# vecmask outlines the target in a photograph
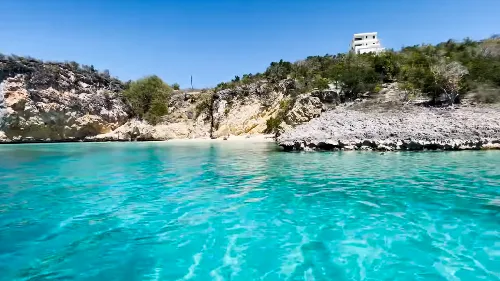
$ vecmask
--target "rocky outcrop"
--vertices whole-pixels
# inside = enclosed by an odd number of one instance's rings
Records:
[[[264,133],[267,127],[266,123],[268,119],[276,115],[280,106],[280,102],[287,98],[289,90],[293,88],[294,84],[292,80],[285,80],[273,88],[265,81],[240,86],[215,92],[176,92],[171,96],[169,106],[169,114],[158,124],[154,126],[136,120],[132,120],[111,132],[86,138],[90,141],[117,141],[140,140],[157,140],[201,138],[221,138],[229,136],[249,136]],[[305,120],[300,114],[306,114],[315,115],[305,110],[296,113],[298,119]],[[319,98],[312,98],[317,103]]]
[[[308,94],[304,94],[298,96],[293,106],[286,115],[286,121],[288,121],[288,125],[295,126],[307,122],[312,119],[320,116],[321,114],[326,108],[319,98]]]
[[[186,92],[176,91],[171,95],[168,107],[169,111],[158,124],[154,126],[135,120],[129,120],[132,116],[122,94],[125,85],[105,72],[98,72],[91,66],[80,66],[75,63],[53,63],[13,56],[0,56],[0,142],[42,142],[87,140],[85,141],[112,140],[122,141],[129,140],[162,140],[180,138],[217,138],[232,135],[245,135],[262,134],[267,128],[267,121],[280,113],[280,103],[285,99],[289,100],[295,88],[295,80],[284,80],[278,83],[262,80],[247,84],[241,83],[227,89],[216,91],[210,90],[195,92]],[[288,119],[291,125],[299,124],[319,115],[323,109],[321,99],[332,99],[331,94],[323,93],[316,97],[306,96],[299,98]]]
[[[281,134],[277,140],[286,150],[299,150],[316,149],[322,150],[343,149],[396,150],[500,148],[500,113],[498,107],[468,107],[445,109],[419,107],[407,102],[401,104],[403,94],[396,83],[384,84],[376,96],[362,96],[361,101],[346,102],[340,90],[331,85],[329,89],[304,93],[297,88],[297,83],[292,79],[270,82],[264,79],[223,85],[226,89],[185,92],[175,91],[170,97],[168,112],[156,126],[132,118],[130,110],[122,95],[125,85],[105,72],[98,72],[91,66],[80,66],[75,63],[52,63],[13,56],[0,56],[0,142],[103,141],[144,141],[186,138],[219,138],[242,135],[248,136],[270,132]],[[396,105],[396,109],[379,108]],[[380,106],[366,109],[367,104]]]
[[[5,142],[58,141],[78,140],[86,137],[109,132],[125,123],[129,119],[128,108],[119,93],[111,91],[110,87],[103,85],[78,84],[76,77],[71,71],[60,71],[58,79],[59,83],[48,82],[44,84],[40,81],[33,83],[33,76],[26,74],[18,74],[12,77],[8,77],[1,82],[0,87],[0,137]],[[71,83],[71,87],[63,86]]]
[[[343,107],[324,113],[319,117],[285,132],[277,140],[278,144],[288,150],[427,150],[496,149],[500,148],[500,107],[431,108],[412,106],[404,110],[400,109],[385,110],[373,108],[368,110],[355,110]]]
[[[156,131],[155,127],[145,122],[133,119],[129,121],[115,130],[111,132],[106,133],[95,136],[91,136],[86,138],[87,141],[143,141],[162,140]]]
[[[160,124],[154,126],[146,122],[133,119],[111,132],[88,137],[84,141],[160,141],[172,139],[206,138],[209,138],[208,131],[195,132],[190,130],[197,126],[187,123]]]
[[[171,96],[169,106],[169,113],[154,129],[161,140],[183,138],[220,138],[230,136],[263,134],[267,127],[266,121],[278,113],[281,101],[288,98],[295,85],[294,80],[284,80],[277,84],[273,84],[264,80],[253,83],[240,85],[236,87],[213,92],[209,91],[193,92],[176,92]],[[130,126],[124,125],[124,129]]]
[[[242,85],[232,89],[228,89],[217,92],[214,97],[213,110],[213,128],[212,137],[216,138],[231,135],[243,135],[262,134],[266,129],[266,123],[269,118],[273,117],[278,113],[280,102],[288,96],[295,85],[293,80],[283,80],[279,84],[274,85],[264,80],[259,82],[246,85]]]

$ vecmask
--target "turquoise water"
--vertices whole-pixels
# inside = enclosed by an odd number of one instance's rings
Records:
[[[92,144],[0,145],[0,280],[500,280],[500,152],[374,153],[367,152],[293,153],[279,152],[273,144],[227,143],[214,144],[124,143]]]

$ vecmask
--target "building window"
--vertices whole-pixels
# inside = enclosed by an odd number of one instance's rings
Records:
[[[376,36],[373,36],[373,38],[374,40]]]

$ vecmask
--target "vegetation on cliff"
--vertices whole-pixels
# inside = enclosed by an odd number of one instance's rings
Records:
[[[271,134],[276,133],[279,129],[280,126],[285,120],[286,115],[291,109],[295,100],[291,99],[285,99],[280,102],[280,106],[279,107],[278,112],[275,117],[273,117],[269,118],[266,122],[266,128],[265,133]]]
[[[6,78],[13,77],[18,74],[26,75],[28,84],[32,88],[49,86],[59,90],[70,90],[76,88],[80,88],[86,85],[96,87],[106,88],[111,91],[116,92],[122,91],[126,85],[119,80],[110,76],[109,70],[100,71],[96,70],[93,65],[81,65],[75,62],[52,62],[44,61],[28,57],[24,57],[13,55],[5,55],[0,53],[0,82]]]
[[[350,53],[320,56],[311,56],[296,62],[279,61],[273,62],[261,73],[237,76],[231,81],[218,84],[215,88],[193,93],[181,93],[179,84],[166,85],[158,76],[151,76],[136,81],[124,83],[110,76],[109,71],[98,71],[92,66],[80,65],[75,62],[65,62],[61,63],[45,62],[27,57],[0,55],[0,81],[21,74],[32,100],[39,100],[40,96],[37,89],[47,89],[51,87],[62,93],[72,92],[83,97],[103,92],[104,105],[112,105],[110,95],[126,100],[127,116],[134,116],[154,124],[170,119],[163,117],[169,114],[168,104],[173,102],[170,97],[173,92],[182,96],[181,100],[193,104],[192,108],[181,112],[175,116],[184,116],[188,119],[204,116],[203,123],[211,122],[213,127],[221,123],[220,119],[229,116],[234,102],[239,101],[243,104],[248,101],[261,105],[260,111],[264,111],[273,106],[267,122],[267,132],[276,134],[283,122],[295,125],[301,122],[289,122],[291,113],[295,116],[302,115],[302,111],[293,111],[296,107],[302,105],[296,101],[302,99],[305,104],[325,95],[330,96],[328,103],[334,104],[363,98],[370,94],[387,91],[387,85],[393,85],[402,100],[408,101],[417,97],[427,99],[429,105],[435,105],[460,103],[465,96],[474,98],[477,102],[490,103],[500,102],[500,37],[494,36],[486,40],[476,41],[466,39],[460,42],[451,40],[435,45],[420,45],[403,48],[399,51],[389,50],[380,54],[367,54],[357,55]],[[327,110],[314,105],[310,105],[315,110]],[[321,98],[317,103],[325,103]],[[112,106],[105,106],[109,111]],[[171,106],[172,110],[179,107]],[[220,113],[215,112],[221,107]]]
[[[500,38],[496,36],[480,41],[475,41],[468,39],[459,42],[451,40],[435,45],[421,45],[406,47],[397,52],[392,50],[379,54],[367,54],[357,55],[349,53],[345,54],[318,56],[311,56],[303,60],[292,63],[281,60],[277,62],[272,62],[263,74],[245,74],[241,80],[238,76],[230,82],[218,84],[216,90],[226,89],[264,79],[272,83],[287,78],[295,79],[298,92],[308,92],[314,89],[327,89],[331,84],[340,91],[344,100],[352,100],[367,92],[375,92],[379,90],[382,83],[397,81],[408,94],[407,99],[418,94],[427,96],[432,104],[444,102],[453,103],[459,102],[461,97],[468,92],[474,92],[476,100],[482,102],[500,102]]]
[[[168,112],[167,104],[170,96],[173,90],[157,76],[149,76],[130,83],[124,93],[124,94],[132,109],[135,116],[141,119],[144,119],[150,123],[155,124],[159,122],[162,116],[165,116]]]

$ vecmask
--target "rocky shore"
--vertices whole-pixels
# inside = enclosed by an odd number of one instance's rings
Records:
[[[324,113],[319,117],[285,132],[277,139],[277,143],[287,151],[296,150],[369,150],[382,151],[405,150],[455,150],[500,149],[500,108],[493,106],[484,106],[478,107],[470,106],[451,108],[433,108],[418,106],[408,106],[410,107],[386,110],[381,108],[360,109],[340,108]]]
[[[75,63],[53,63],[18,57],[0,58],[0,143],[140,141],[160,141],[176,139],[225,139],[239,137],[244,139],[267,134],[278,134],[277,143],[286,150],[374,150],[381,151],[404,150],[427,150],[500,149],[500,106],[482,104],[441,108],[420,106],[403,101],[404,92],[400,90],[397,82],[382,84],[377,92],[363,94],[353,102],[348,102],[338,88],[331,86],[325,90],[298,91],[299,83],[291,78],[274,81],[264,78],[223,89],[219,88],[196,91],[172,91],[168,100],[168,114],[162,116],[155,125],[137,119],[123,93],[127,85],[105,73],[96,72],[92,67],[80,67]]]

